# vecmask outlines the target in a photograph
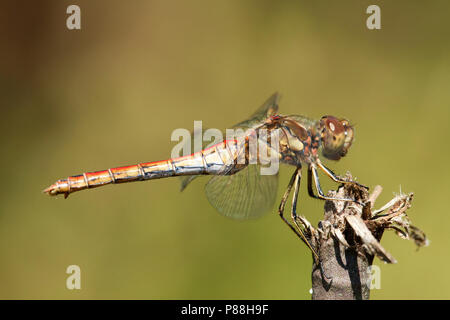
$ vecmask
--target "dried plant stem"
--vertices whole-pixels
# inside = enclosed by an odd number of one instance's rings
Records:
[[[305,227],[305,232],[311,240],[316,251],[320,257],[320,261],[314,261],[312,272],[312,300],[343,300],[366,300],[370,298],[371,275],[370,267],[375,256],[387,263],[396,263],[395,258],[381,246],[380,241],[385,229],[392,229],[403,238],[412,238],[419,247],[429,244],[425,234],[419,229],[411,225],[405,210],[411,207],[412,194],[406,195],[398,195],[379,210],[371,212],[375,201],[383,189],[377,185],[371,195],[362,187],[352,184],[347,184],[336,191],[330,191],[329,196],[336,198],[350,198],[365,205],[340,201],[326,201],[325,205],[324,218],[317,229],[312,228],[306,220],[302,217],[302,223]],[[385,210],[387,214],[378,214]]]

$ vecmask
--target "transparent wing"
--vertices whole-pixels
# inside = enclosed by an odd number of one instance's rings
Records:
[[[250,165],[242,170],[232,175],[224,176],[215,176],[211,178],[205,187],[206,196],[213,207],[215,207],[222,215],[236,219],[248,219],[257,218],[261,216],[272,208],[275,201],[278,183],[278,175],[261,175],[259,165]]]
[[[237,124],[233,126],[234,129],[241,128],[244,130],[250,128],[257,126],[259,124],[261,124],[269,117],[276,114],[278,110],[278,105],[280,98],[279,92],[275,92],[272,96],[267,99],[248,119]],[[201,176],[195,175],[197,176],[184,176],[180,177],[181,183],[181,192],[195,179]],[[195,135],[191,134],[191,142],[186,142],[193,146],[194,144],[193,136]],[[204,142],[202,139],[202,148],[204,148],[211,142]],[[227,170],[222,173],[225,175],[229,173]],[[227,137],[225,133],[223,133],[223,137]],[[201,134],[203,134],[206,130],[205,128]],[[210,179],[214,181],[214,178]],[[244,148],[241,149],[244,150]]]
[[[248,219],[257,218],[268,212],[272,208],[275,201],[278,184],[278,174],[274,175],[261,175],[261,165],[249,165],[242,170],[230,175],[230,171],[224,171],[222,175],[212,177],[205,187],[206,196],[213,207],[223,215],[235,219]],[[248,119],[233,126],[234,129],[240,128],[244,130],[261,126],[267,118],[277,113],[280,96],[277,92],[270,97]],[[246,152],[245,144],[240,147],[241,152]]]
[[[180,191],[182,191],[195,179],[202,176],[198,175],[192,175],[190,176],[181,176],[180,179],[181,182]]]
[[[280,98],[278,91],[269,98],[264,102],[262,106],[257,109],[248,119],[237,124],[232,128],[244,128],[242,129],[250,128],[256,125],[265,121],[269,117],[276,114],[278,110],[278,105]]]

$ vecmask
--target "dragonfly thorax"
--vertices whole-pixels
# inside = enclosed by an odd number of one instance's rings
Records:
[[[323,116],[320,121],[315,121],[306,117],[290,115],[292,116],[281,116],[273,117],[272,121],[277,123],[277,126],[280,131],[280,155],[283,163],[294,165],[299,165],[302,163],[311,163],[316,161],[318,157],[318,150],[322,148],[322,155],[327,158],[333,160],[338,160],[346,155],[353,141],[354,133],[352,126],[345,119],[341,119],[331,116]]]
[[[318,155],[318,150],[320,146],[320,136],[313,122],[309,123],[301,120],[305,120],[292,116],[289,116],[281,118],[279,130],[280,130],[280,151],[281,161],[287,164],[298,166],[302,163],[309,163],[314,162]]]

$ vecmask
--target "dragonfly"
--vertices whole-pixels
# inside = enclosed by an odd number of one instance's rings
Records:
[[[211,176],[205,187],[206,196],[213,207],[222,215],[236,219],[245,219],[258,218],[273,208],[278,187],[278,171],[273,174],[261,174],[262,162],[258,154],[252,157],[249,151],[251,142],[263,132],[265,137],[277,133],[276,145],[268,148],[270,155],[281,163],[296,167],[278,206],[278,214],[287,225],[308,247],[318,260],[318,254],[305,234],[305,227],[297,213],[297,205],[303,166],[307,168],[308,195],[317,199],[356,202],[352,199],[327,197],[320,186],[318,170],[322,171],[335,182],[344,184],[351,183],[367,188],[350,179],[340,177],[322,163],[321,157],[332,160],[338,160],[345,156],[353,142],[354,128],[347,120],[329,115],[323,116],[319,121],[298,115],[282,115],[278,113],[280,95],[275,93],[246,120],[235,125],[232,129],[241,129],[244,135],[233,139],[224,139],[220,142],[192,154],[161,161],[141,163],[135,165],[112,168],[105,170],[74,175],[57,181],[43,191],[52,196],[62,194],[66,198],[72,193],[86,189],[90,189],[111,184],[158,179],[177,176],[181,177],[181,190],[185,189],[195,178],[207,175]],[[285,217],[285,206],[293,189],[290,219]]]

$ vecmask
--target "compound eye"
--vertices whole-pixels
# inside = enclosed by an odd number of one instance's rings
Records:
[[[327,121],[326,123],[329,130],[334,134],[339,134],[345,131],[345,129],[343,125],[340,121],[333,117],[328,117]]]

